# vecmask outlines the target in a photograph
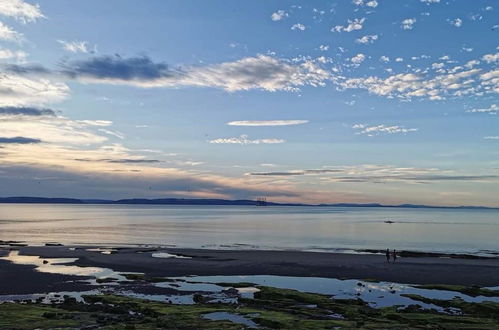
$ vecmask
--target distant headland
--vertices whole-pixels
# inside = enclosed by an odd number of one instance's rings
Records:
[[[15,203],[38,204],[109,204],[164,205],[223,205],[246,206],[260,205],[259,200],[237,200],[215,199],[195,199],[173,198],[149,199],[142,198],[122,199],[117,200],[95,199],[59,198],[35,197],[29,197],[22,196],[18,197],[0,197],[0,203]],[[321,207],[371,207],[376,208],[380,207],[391,208],[429,208],[452,209],[499,209],[499,207],[471,206],[442,206],[424,205],[410,204],[388,205],[377,203],[343,203],[321,204],[286,203],[266,202],[265,205],[270,206],[298,206]]]

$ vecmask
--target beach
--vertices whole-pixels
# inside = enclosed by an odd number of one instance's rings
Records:
[[[103,247],[87,246],[27,246],[14,248],[22,255],[38,256],[42,259],[47,258],[78,258],[73,264],[82,267],[98,267],[111,269],[117,272],[139,272],[151,277],[173,277],[195,275],[201,276],[222,275],[267,275],[348,279],[365,279],[390,282],[417,284],[446,284],[470,286],[474,285],[491,287],[499,286],[499,258],[452,258],[448,256],[434,257],[417,257],[397,258],[396,263],[387,263],[384,254],[353,254],[289,251],[231,250],[186,249],[170,248],[114,248],[110,254],[104,254],[96,250]],[[5,260],[0,260],[0,294],[15,294],[67,290],[72,288],[77,289],[88,286],[77,283],[70,284],[66,282],[69,275],[49,274],[34,271],[35,266],[15,264]],[[151,257],[158,253],[166,253],[177,257]],[[4,257],[10,251],[4,247],[0,252]]]

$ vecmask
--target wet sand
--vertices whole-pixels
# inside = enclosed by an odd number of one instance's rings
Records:
[[[195,275],[270,275],[348,279],[367,279],[412,284],[449,284],[491,286],[499,286],[499,258],[477,259],[418,257],[398,258],[395,264],[387,264],[384,255],[323,253],[319,252],[240,250],[218,250],[163,248],[159,249],[143,248],[121,248],[111,254],[104,254],[94,251],[86,251],[87,247],[78,247],[72,251],[68,246],[15,247],[21,254],[40,256],[44,258],[79,258],[73,265],[110,268],[122,272],[139,272],[151,276],[165,277]],[[56,274],[41,273],[34,270],[35,266],[23,265],[16,265],[4,260],[0,260],[0,294],[18,294],[53,291],[86,290],[89,286],[77,280],[88,278]],[[154,258],[151,253],[164,252],[190,258]],[[5,249],[0,251],[0,257],[9,252]]]

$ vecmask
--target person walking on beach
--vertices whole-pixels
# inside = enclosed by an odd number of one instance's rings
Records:
[[[393,262],[394,264],[395,262],[397,257],[396,250],[394,249],[392,254]]]
[[[390,252],[388,248],[386,250],[386,258],[388,263],[390,263]]]

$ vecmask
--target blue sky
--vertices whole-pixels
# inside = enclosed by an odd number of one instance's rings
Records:
[[[272,1],[56,1],[1,0],[0,11],[0,195],[68,196],[85,198],[176,197],[254,198],[265,195],[272,201],[417,203],[447,205],[480,205],[499,206],[499,129],[497,113],[499,109],[499,26],[497,1],[434,0]]]

